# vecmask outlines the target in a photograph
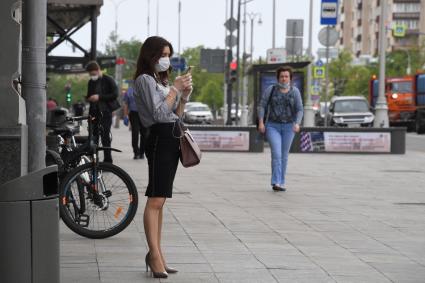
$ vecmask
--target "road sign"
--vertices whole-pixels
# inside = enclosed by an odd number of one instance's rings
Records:
[[[303,49],[302,45],[303,41],[301,37],[286,37],[286,47],[287,55],[297,56],[301,56],[302,54]]]
[[[273,64],[282,63],[286,62],[286,52],[285,48],[273,48],[267,50],[267,63],[269,64]]]
[[[314,85],[312,85],[311,88],[311,95],[318,95],[320,94],[320,90],[321,90],[320,86]]]
[[[325,67],[317,67],[317,66],[313,68],[313,78],[317,79],[321,79],[325,78]]]
[[[324,65],[323,61],[321,61],[320,59],[315,62],[315,66],[320,67],[322,67]]]
[[[172,57],[171,59],[170,57],[170,62],[173,69],[176,70],[183,72],[187,67],[186,61],[184,57]]]
[[[286,36],[289,37],[302,37],[303,35],[303,22],[305,22],[301,19],[288,19],[286,25]]]
[[[229,18],[225,23],[224,26],[231,32],[235,31],[238,27],[238,21],[232,17],[233,18]]]
[[[322,0],[321,7],[321,25],[335,25],[337,24],[338,4],[338,0]]]
[[[339,53],[339,52],[338,48],[332,47],[330,47],[329,50],[329,58],[334,59],[338,57]],[[317,51],[318,58],[326,58],[326,48],[319,48]]]
[[[328,26],[326,27],[325,27],[320,30],[318,38],[320,43],[325,46],[332,46],[336,44],[339,39],[339,32],[333,27]],[[330,36],[329,37],[329,38],[326,37]]]
[[[225,41],[226,39],[226,45],[232,48],[234,46],[237,44],[237,37],[233,35],[227,35]]]
[[[311,97],[312,101],[318,101],[320,99],[320,95],[312,95]]]
[[[225,50],[223,49],[201,49],[200,58],[200,65],[201,69],[205,70],[210,73],[222,73],[224,72],[224,68]]]
[[[404,37],[406,34],[407,26],[402,24],[398,24],[396,25],[395,25],[393,29],[393,33],[394,37]]]

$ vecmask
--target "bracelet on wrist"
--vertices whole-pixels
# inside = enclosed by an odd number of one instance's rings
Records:
[[[189,98],[184,98],[182,95],[180,98],[182,102],[186,103],[189,102]]]

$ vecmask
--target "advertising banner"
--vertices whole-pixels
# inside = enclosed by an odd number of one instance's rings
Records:
[[[387,153],[391,152],[391,133],[355,132],[301,132],[300,148],[302,152],[347,152],[370,153]]]
[[[210,151],[249,151],[249,131],[194,131],[190,131],[193,137],[198,144],[201,150]]]

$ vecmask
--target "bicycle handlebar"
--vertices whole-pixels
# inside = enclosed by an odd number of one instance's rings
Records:
[[[90,116],[77,116],[75,117],[67,117],[66,120],[72,122],[87,120],[89,120]]]

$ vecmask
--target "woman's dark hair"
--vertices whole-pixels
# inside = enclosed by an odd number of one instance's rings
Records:
[[[277,80],[279,80],[280,74],[283,72],[289,72],[290,76],[290,80],[292,80],[293,74],[293,69],[291,67],[287,66],[282,66],[284,67],[279,67],[276,71],[276,76]]]
[[[147,74],[159,78],[159,82],[164,85],[168,84],[168,79],[171,68],[166,71],[157,73],[155,70],[155,65],[162,56],[163,50],[167,45],[170,49],[170,58],[173,54],[173,48],[170,42],[163,38],[158,36],[153,36],[148,38],[147,38],[141,46],[137,62],[137,68],[135,73],[134,78],[135,79],[142,74]]]

